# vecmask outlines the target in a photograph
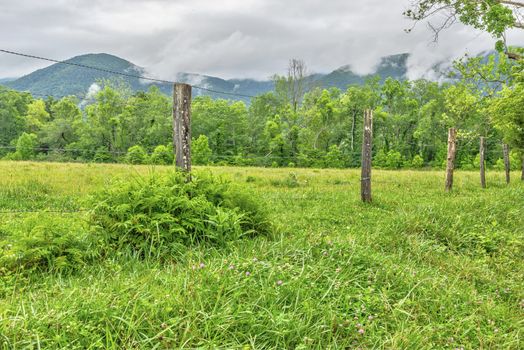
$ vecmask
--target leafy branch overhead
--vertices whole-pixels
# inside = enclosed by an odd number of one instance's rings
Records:
[[[416,0],[411,8],[404,12],[405,16],[417,22],[432,18],[439,17],[439,23],[428,22],[428,26],[431,28],[435,35],[435,40],[437,40],[440,32],[450,27],[458,21],[464,24],[489,33],[499,40],[496,46],[500,52],[506,52],[509,58],[516,59],[521,59],[520,55],[509,52],[506,42],[505,33],[508,29],[516,28],[520,29],[524,29],[524,1],[488,0]],[[411,28],[406,31],[410,32]]]

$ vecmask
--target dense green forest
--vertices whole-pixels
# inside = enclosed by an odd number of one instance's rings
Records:
[[[274,76],[275,90],[255,97],[249,103],[199,96],[192,101],[193,162],[198,165],[213,164],[302,167],[358,167],[360,162],[363,111],[371,107],[374,111],[374,166],[385,168],[443,167],[446,155],[448,127],[455,127],[459,129],[458,166],[463,169],[478,168],[478,143],[480,135],[487,138],[487,165],[503,168],[501,142],[510,143],[512,168],[521,167],[524,144],[524,86],[521,61],[510,60],[503,55],[495,54],[489,57],[464,58],[455,62],[448,81],[441,83],[424,80],[406,80],[371,78],[362,85],[349,86],[344,92],[337,88],[325,89],[308,86],[308,80],[302,73],[305,67],[303,61],[291,60],[288,76]],[[0,157],[17,160],[78,161],[172,164],[172,100],[153,85],[148,92],[132,92],[131,87],[114,80],[99,81],[101,89],[89,99],[80,99],[75,96],[36,98],[27,93],[0,88]]]

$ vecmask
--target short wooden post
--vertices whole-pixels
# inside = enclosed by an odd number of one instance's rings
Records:
[[[364,113],[363,143],[362,144],[362,154],[361,185],[361,197],[362,201],[368,203],[372,201],[371,188],[371,176],[372,154],[372,145],[373,123],[373,111],[370,109],[366,109]]]
[[[481,186],[482,188],[486,188],[485,168],[485,139],[484,137],[480,137],[480,176]]]
[[[457,133],[455,128],[450,128],[448,132],[448,144],[447,161],[446,174],[445,191],[448,192],[452,190],[453,183],[453,179],[454,165],[456,153],[456,133]]]
[[[521,180],[524,181],[524,153],[523,151],[522,160],[522,165],[521,176]]]
[[[173,144],[176,161],[176,167],[186,172],[191,172],[191,85],[178,83],[174,83],[173,102]]]
[[[504,143],[503,146],[503,152],[505,171],[506,183],[509,184],[510,182],[510,165],[509,152],[509,148],[508,144]]]

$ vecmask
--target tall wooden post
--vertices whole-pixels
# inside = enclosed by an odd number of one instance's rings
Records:
[[[372,201],[371,188],[371,176],[372,154],[372,145],[373,123],[373,111],[370,109],[366,109],[364,115],[363,141],[362,146],[362,154],[361,185],[361,197],[362,201],[368,203]]]
[[[480,137],[480,176],[481,186],[482,188],[486,188],[485,169],[485,139],[484,137]]]
[[[509,147],[505,142],[503,145],[503,152],[505,171],[506,183],[509,184],[510,182],[510,166],[509,151]]]
[[[447,158],[446,177],[445,188],[446,192],[451,191],[453,184],[453,177],[454,167],[456,152],[456,133],[457,133],[455,128],[450,128],[448,132],[448,149]]]
[[[174,83],[173,102],[173,144],[176,161],[176,167],[190,173],[191,169],[191,85],[186,84]]]

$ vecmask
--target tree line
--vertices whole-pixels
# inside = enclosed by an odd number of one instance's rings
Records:
[[[524,87],[521,62],[515,62],[502,55],[494,54],[488,58],[466,58],[455,62],[451,80],[442,83],[425,80],[403,80],[371,78],[362,86],[350,86],[344,91],[310,86],[303,61],[291,60],[287,76],[274,76],[275,87],[273,91],[254,97],[248,105],[243,102],[199,96],[192,101],[192,160],[196,165],[217,164],[287,167],[329,167],[340,168],[360,166],[363,115],[366,108],[374,109],[373,167],[399,168],[443,167],[446,157],[448,128],[455,127],[459,129],[458,167],[464,169],[479,168],[478,140],[481,135],[487,138],[487,166],[503,168],[501,144],[502,140],[512,146],[511,163],[514,168],[521,166],[524,146]],[[101,81],[99,91],[90,98],[81,100],[73,97],[35,99],[31,94],[0,88],[0,157],[15,160],[35,160],[172,164],[172,100],[153,86],[146,92],[134,92],[121,81]]]

